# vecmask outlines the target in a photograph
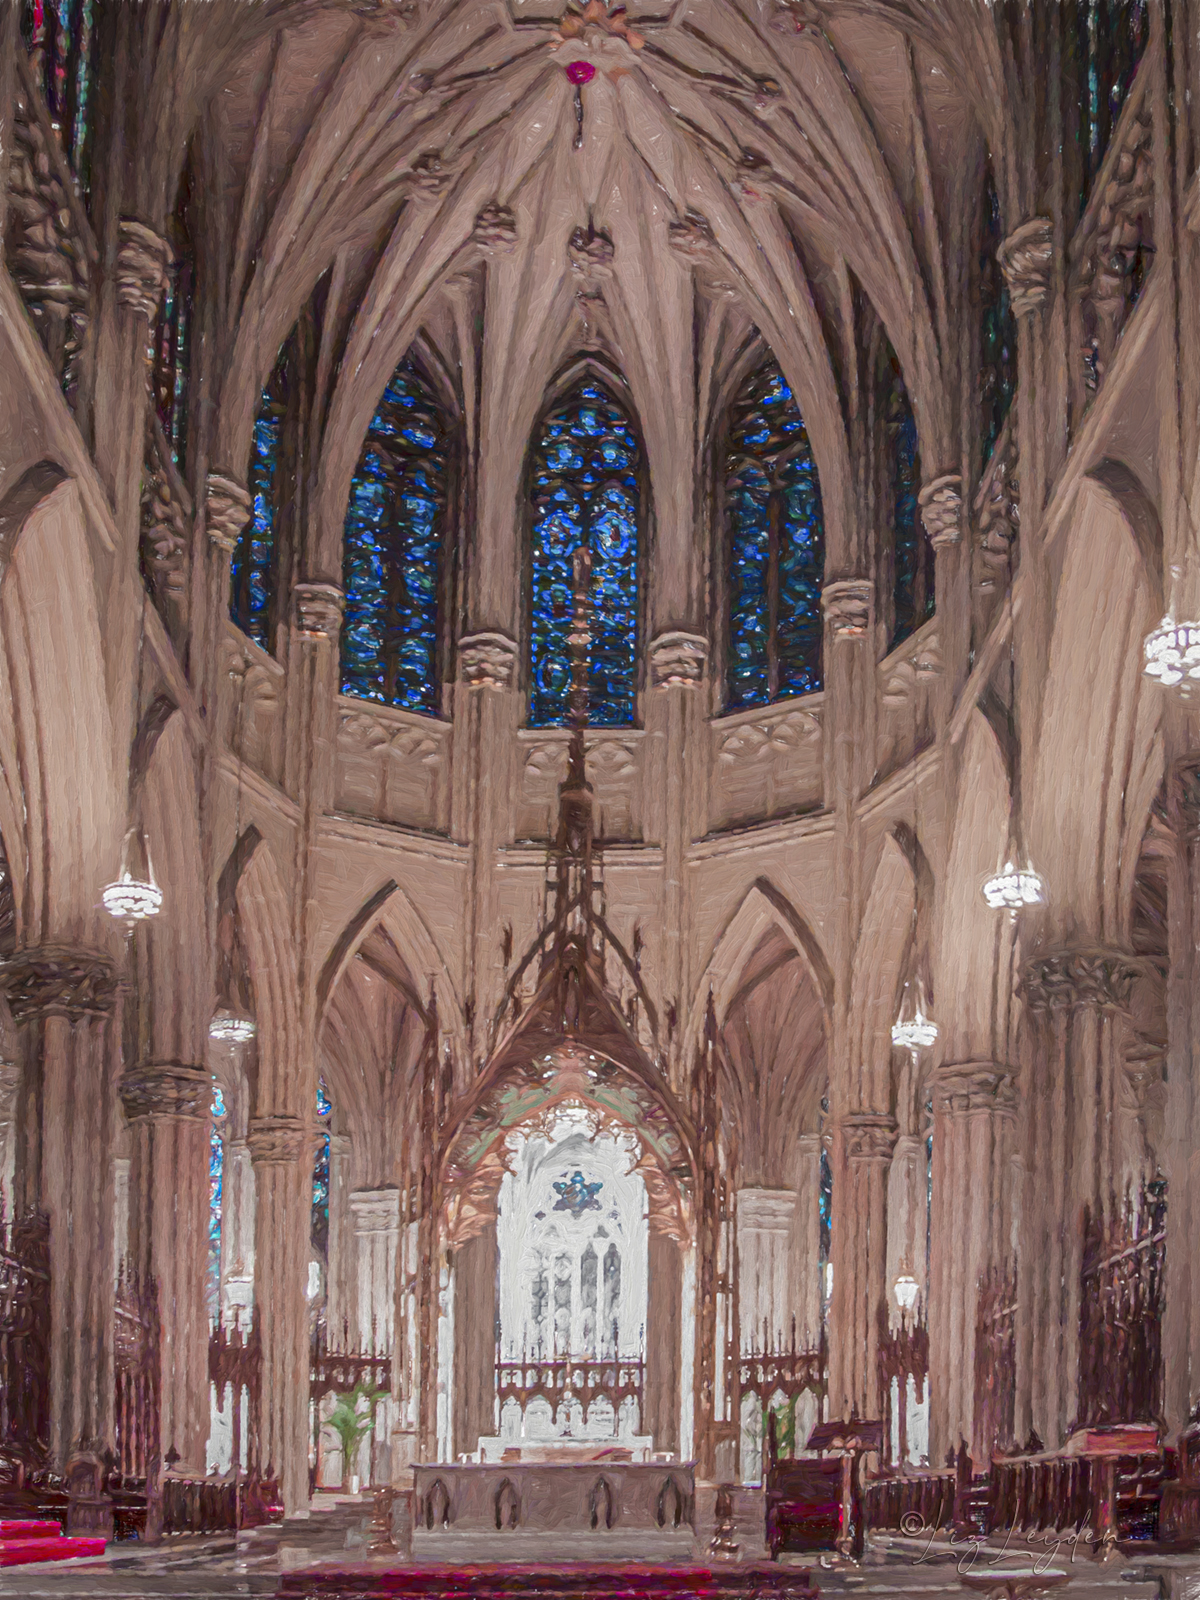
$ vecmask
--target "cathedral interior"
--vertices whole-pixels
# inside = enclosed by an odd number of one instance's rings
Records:
[[[7,0],[0,27],[0,1567],[38,1560],[37,1593],[814,1595],[876,1564],[897,1591],[931,1582],[1016,1597],[1063,1584],[1138,1600],[1200,1591],[1200,1279],[1191,1279],[1200,1163],[1200,0],[628,0]],[[20,1566],[0,1594],[34,1593]]]

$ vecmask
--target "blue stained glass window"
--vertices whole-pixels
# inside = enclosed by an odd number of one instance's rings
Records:
[[[634,721],[639,623],[640,446],[629,416],[613,395],[594,376],[581,379],[543,418],[534,446],[532,465],[531,726],[551,726],[565,722],[569,681],[568,638],[573,602],[573,557],[576,549],[585,545],[592,555],[589,722],[598,726],[626,726]]]
[[[327,1254],[329,1221],[330,1153],[330,1134],[329,1127],[332,1108],[323,1078],[318,1081],[316,1100],[316,1116],[323,1129],[313,1170],[312,1191],[312,1216],[311,1235],[313,1246],[323,1255]]]
[[[824,533],[820,486],[809,440],[799,409],[776,363],[772,360],[749,376],[732,408],[725,476],[728,547],[727,703],[730,709],[762,705],[779,698],[814,692],[822,687],[822,627],[820,597],[824,574]]]
[[[933,610],[935,597],[930,551],[919,516],[918,499],[921,475],[916,422],[904,384],[894,357],[889,364],[884,402],[884,418],[894,562],[893,577],[894,617],[892,644],[896,645],[919,628]]]
[[[1017,380],[1017,325],[1011,310],[1008,291],[996,254],[1003,237],[1003,227],[997,191],[989,168],[984,197],[984,241],[980,261],[982,323],[981,338],[980,397],[984,463],[988,460],[1003,427],[1015,392]]]
[[[437,712],[440,701],[439,665],[443,592],[442,576],[450,451],[447,422],[417,366],[408,358],[397,369],[372,420],[352,484],[345,526],[343,577],[346,597],[341,639],[342,693],[416,711]]]
[[[50,116],[60,130],[63,146],[84,195],[89,191],[97,45],[96,0],[25,0],[22,12],[22,31]]]
[[[280,453],[286,404],[289,365],[286,345],[263,393],[254,423],[250,458],[249,487],[252,503],[250,520],[242,532],[232,558],[231,616],[234,622],[264,649],[271,650],[278,574],[278,512],[284,490]]]
[[[1067,98],[1078,101],[1080,122],[1078,135],[1082,160],[1081,211],[1085,207],[1095,179],[1107,153],[1119,117],[1149,40],[1150,28],[1148,0],[1083,0],[1076,13],[1075,63],[1078,91]]]
[[[226,1110],[222,1091],[214,1076],[211,1107],[212,1125],[210,1136],[210,1211],[208,1241],[208,1297],[210,1314],[216,1315],[219,1297],[224,1164],[224,1126]]]
[[[830,1259],[832,1215],[832,1172],[827,1153],[822,1147],[820,1159],[819,1210],[820,1239],[819,1258],[823,1263]]]
[[[185,468],[188,386],[190,367],[194,277],[194,263],[187,225],[187,209],[190,196],[190,180],[185,177],[174,221],[172,245],[174,253],[156,323],[153,342],[153,390],[158,419],[176,465],[182,474]]]

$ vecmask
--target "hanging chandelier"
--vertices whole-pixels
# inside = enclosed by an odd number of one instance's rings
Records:
[[[910,1015],[907,1010],[909,985],[905,983],[905,995],[902,1000],[900,1013],[891,1030],[893,1047],[907,1050],[915,1057],[920,1051],[932,1047],[938,1036],[937,1024],[924,1012],[924,995],[918,979],[915,1007]]]
[[[1045,879],[1027,862],[1023,869],[1017,868],[1010,857],[1001,869],[982,883],[982,893],[989,908],[1009,911],[1014,915],[1025,906],[1044,905],[1047,899]]]
[[[1172,611],[1168,611],[1158,626],[1147,635],[1144,644],[1145,663],[1143,668],[1145,675],[1158,680],[1166,687],[1173,687],[1189,679],[1200,679],[1200,622],[1176,623]]]
[[[105,909],[114,919],[124,921],[131,929],[133,924],[156,916],[162,908],[164,894],[155,881],[147,843],[146,850],[147,880],[135,879],[128,867],[129,842],[134,830],[127,833],[122,854],[121,873],[117,880],[107,885],[102,892],[102,902]]]
[[[903,1314],[912,1313],[920,1294],[920,1286],[905,1263],[893,1286],[893,1290],[897,1304]]]
[[[209,1038],[223,1042],[240,1043],[248,1042],[256,1037],[257,1027],[255,1020],[227,1009],[220,1009],[214,1014],[209,1027]]]

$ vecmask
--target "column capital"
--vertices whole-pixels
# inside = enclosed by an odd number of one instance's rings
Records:
[[[161,1117],[172,1117],[190,1120],[207,1120],[212,1102],[212,1075],[205,1067],[176,1061],[146,1061],[125,1071],[120,1079],[119,1091],[126,1118],[130,1121]]]
[[[286,1116],[268,1117],[252,1119],[248,1132],[247,1141],[253,1166],[261,1167],[292,1164],[306,1154],[310,1142],[311,1132],[309,1125],[299,1117]]]
[[[233,552],[251,515],[252,501],[248,488],[232,477],[211,471],[206,477],[205,506],[205,523],[210,541],[228,554]]]
[[[1051,264],[1053,260],[1053,226],[1050,218],[1034,217],[1016,228],[1001,244],[996,253],[1009,290],[1011,306],[1014,316],[1019,317],[1032,313],[1041,307],[1048,295]]]
[[[510,254],[517,242],[518,230],[515,215],[512,210],[494,200],[477,214],[471,237],[471,243],[486,254]]]
[[[925,531],[935,550],[961,543],[963,528],[962,474],[949,472],[936,477],[922,486],[918,496],[918,502]]]
[[[395,1186],[376,1189],[351,1191],[349,1198],[356,1236],[380,1233],[393,1234],[399,1230],[399,1190]]]
[[[706,637],[678,630],[661,633],[649,645],[649,661],[652,687],[686,686],[695,687],[702,683],[709,652],[709,643]]]
[[[826,623],[834,638],[853,638],[867,636],[871,629],[875,590],[874,582],[871,578],[853,577],[826,584],[821,592],[821,604]]]
[[[0,992],[6,997],[15,1022],[22,1023],[58,1015],[76,1023],[86,1017],[105,1016],[112,1010],[120,986],[112,960],[98,951],[63,945],[47,945],[18,951],[0,966]]]
[[[1130,952],[1119,948],[1100,945],[1059,949],[1030,958],[1024,965],[1021,981],[1021,991],[1031,1011],[1039,1012],[1086,1007],[1108,1010],[1125,1010],[1128,1006],[1134,983],[1143,973],[1143,963]]]
[[[881,1162],[890,1160],[897,1135],[897,1124],[890,1115],[872,1113],[857,1113],[844,1118],[841,1124],[846,1153],[850,1161]]]
[[[480,687],[509,690],[515,681],[518,647],[515,641],[501,632],[481,632],[461,638],[458,647],[459,676],[464,685],[474,688]]]
[[[298,583],[292,589],[293,614],[296,627],[301,636],[311,639],[336,639],[340,632],[344,603],[344,594],[336,585],[325,583]]]
[[[935,1110],[952,1114],[982,1113],[1012,1115],[1016,1108],[1016,1091],[1014,1077],[1004,1064],[986,1061],[942,1065],[932,1076],[931,1087]]]
[[[174,260],[170,242],[149,226],[129,218],[121,218],[118,227],[118,248],[115,265],[117,297],[120,304],[149,321],[155,317],[167,280],[168,269]]]
[[[737,1196],[737,1219],[739,1227],[756,1233],[767,1234],[788,1234],[795,1213],[797,1198],[795,1190],[780,1190],[750,1187],[739,1190]]]
[[[348,1157],[351,1153],[352,1143],[349,1135],[344,1133],[331,1133],[329,1137],[330,1143],[329,1147],[331,1159]]]

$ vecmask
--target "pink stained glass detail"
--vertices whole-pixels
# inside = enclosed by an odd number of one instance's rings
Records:
[[[594,78],[596,69],[592,63],[582,60],[576,60],[567,64],[565,69],[567,77],[574,85],[579,86],[587,84]]]

